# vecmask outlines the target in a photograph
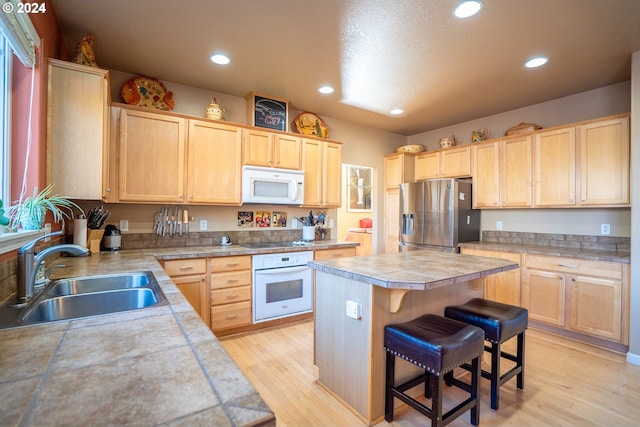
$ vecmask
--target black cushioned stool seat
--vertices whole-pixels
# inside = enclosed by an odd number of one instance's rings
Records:
[[[479,328],[462,322],[431,314],[427,314],[405,323],[389,325],[385,326],[384,343],[386,359],[385,420],[393,421],[393,397],[397,398],[431,419],[431,426],[444,426],[470,409],[472,425],[478,425],[480,402],[479,396],[480,386],[480,360],[484,347],[484,332]],[[456,379],[453,384],[469,392],[470,397],[443,415],[442,400],[444,375],[467,362],[471,362],[470,369],[472,373],[470,386]],[[394,386],[395,374],[395,356],[397,356],[425,370],[425,373],[398,386]],[[432,399],[431,409],[403,392],[425,382],[425,396]]]
[[[462,305],[445,307],[445,317],[464,322],[482,328],[485,334],[485,339],[492,344],[484,349],[491,353],[491,372],[482,370],[482,376],[491,380],[491,408],[497,411],[499,404],[499,387],[517,374],[517,387],[522,390],[524,386],[524,355],[525,333],[528,323],[528,311],[523,308],[479,298],[475,298]],[[501,351],[501,344],[512,338],[517,335],[517,353],[515,355]],[[500,376],[500,357],[515,362],[515,366],[504,374]],[[463,368],[470,369],[468,364]]]

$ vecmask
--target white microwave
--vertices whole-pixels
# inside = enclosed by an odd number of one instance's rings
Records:
[[[243,165],[242,182],[242,203],[280,204],[287,204],[291,205],[302,204],[304,200],[304,171],[253,166]]]

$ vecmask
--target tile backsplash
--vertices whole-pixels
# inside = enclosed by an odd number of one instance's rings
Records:
[[[573,248],[577,249],[630,252],[630,237],[624,237],[601,236],[591,235],[580,235],[545,233],[538,233],[537,233],[484,230],[480,239],[484,242],[489,242],[556,247]]]

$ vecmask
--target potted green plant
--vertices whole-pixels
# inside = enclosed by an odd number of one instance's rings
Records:
[[[73,218],[73,213],[72,208],[78,208],[82,214],[82,210],[78,205],[67,198],[58,194],[52,195],[53,183],[38,193],[38,187],[34,188],[33,195],[25,198],[8,209],[10,214],[11,222],[11,227],[17,229],[19,225],[23,230],[38,230],[43,228],[47,210],[52,212],[54,222],[62,221],[64,224],[64,218]]]

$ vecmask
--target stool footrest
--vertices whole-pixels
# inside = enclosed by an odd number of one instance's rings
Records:
[[[500,385],[505,383],[514,376],[522,372],[522,366],[516,366],[511,369],[499,377]],[[481,370],[481,376],[487,379],[491,379],[491,372],[485,370]],[[466,363],[459,367],[471,372],[472,369],[470,364]],[[453,384],[454,380],[462,382],[454,378],[447,380]]]

